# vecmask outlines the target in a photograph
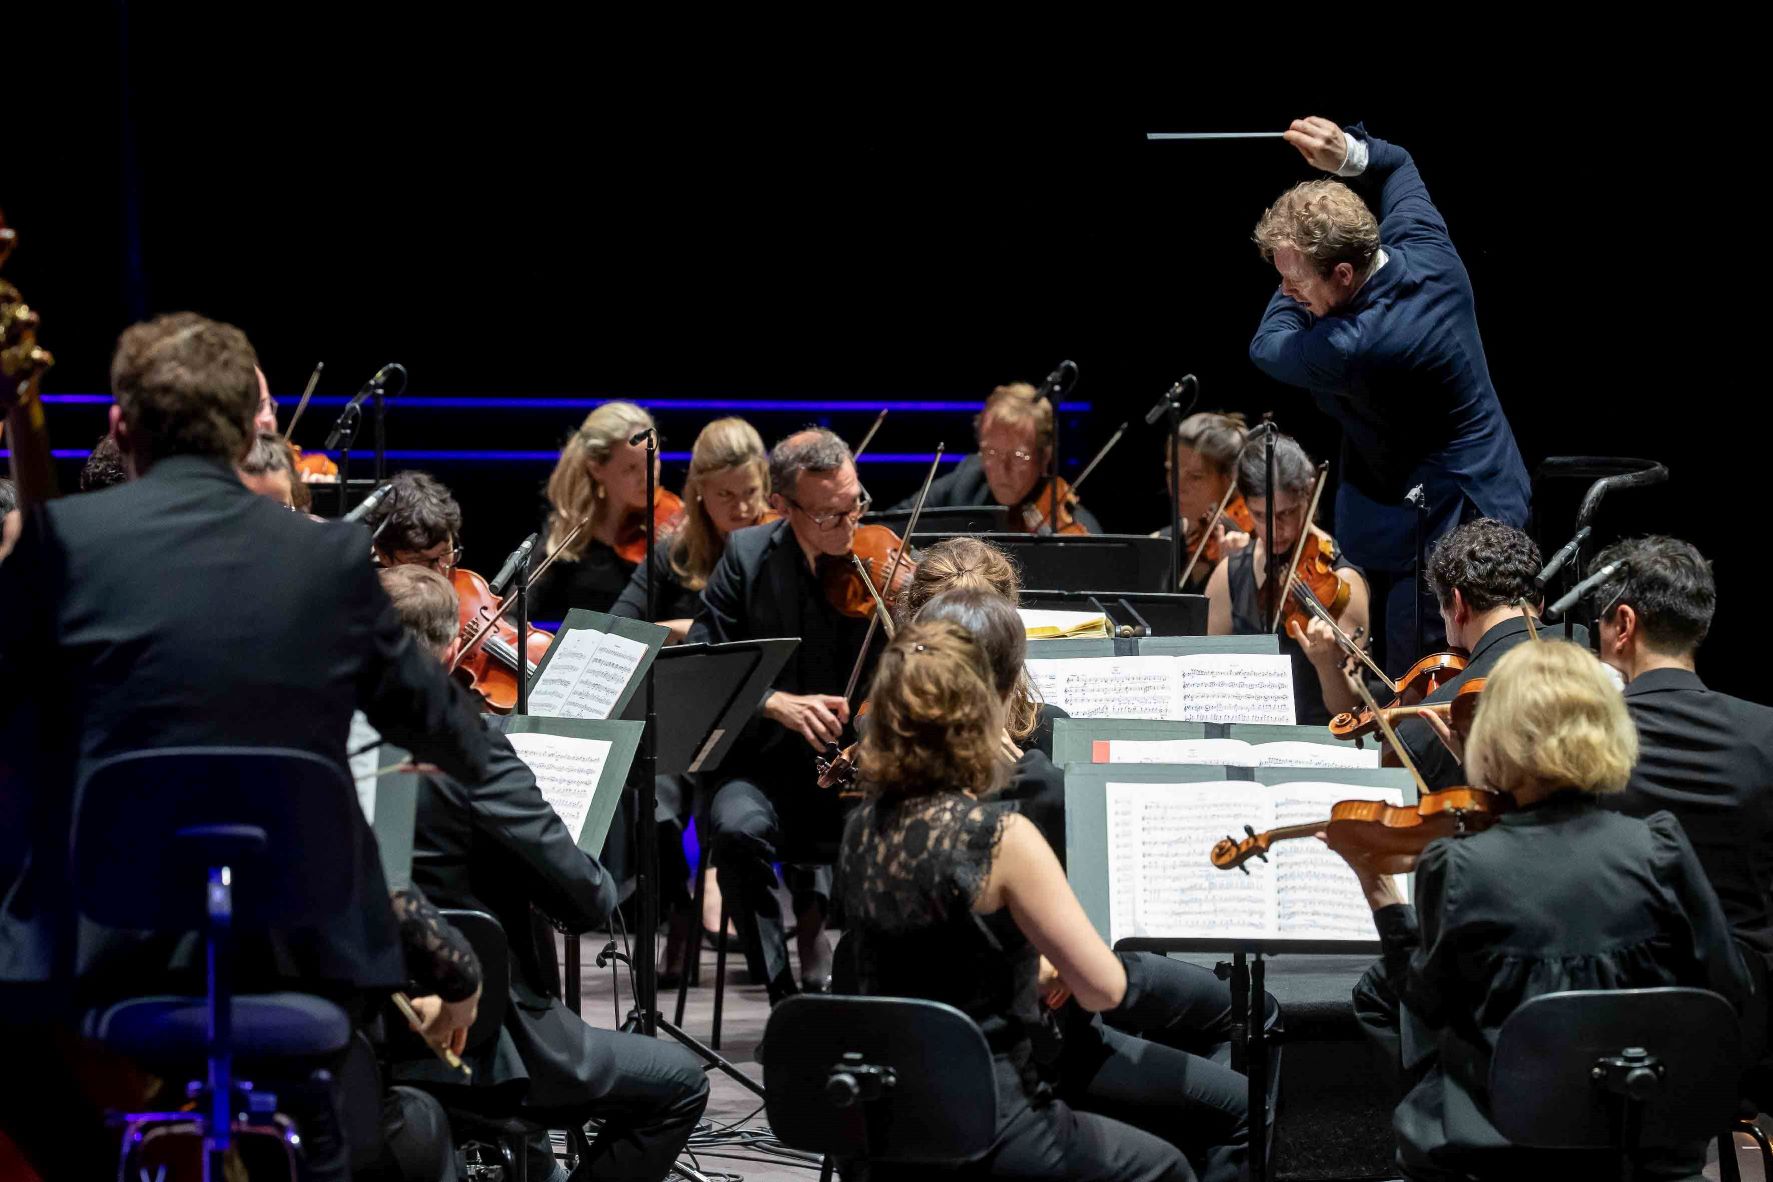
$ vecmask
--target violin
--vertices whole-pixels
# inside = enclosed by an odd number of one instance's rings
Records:
[[[294,469],[299,479],[306,483],[334,483],[338,480],[339,472],[336,462],[320,452],[306,453],[297,445],[289,443],[294,459]]]
[[[860,619],[868,618],[877,611],[877,603],[889,611],[908,586],[916,570],[916,563],[905,554],[905,543],[888,527],[871,524],[857,527],[848,555],[840,558],[822,557],[820,566],[821,584],[832,607],[845,616]]]
[[[1226,554],[1223,539],[1215,535],[1213,527],[1222,519],[1228,528],[1246,534],[1252,534],[1254,527],[1254,519],[1241,494],[1236,492],[1234,486],[1230,499],[1217,514],[1203,514],[1199,520],[1199,528],[1203,533],[1199,542],[1200,552],[1198,560],[1207,564],[1204,569],[1209,571],[1221,561]]]
[[[646,558],[646,531],[644,521],[644,511],[638,511],[624,525],[614,549],[616,553],[623,561],[637,565]],[[653,522],[656,536],[661,539],[676,531],[683,519],[684,507],[681,498],[676,494],[661,488],[656,491]]]
[[[1089,531],[1075,518],[1074,511],[1080,503],[1072,485],[1056,475],[1052,480],[1056,484],[1058,497],[1058,524],[1056,528],[1052,524],[1053,494],[1048,484],[1044,482],[1039,492],[1030,496],[1011,517],[1012,524],[1029,534],[1087,535]]]
[[[473,647],[453,670],[481,697],[489,711],[505,715],[515,708],[518,696],[517,628],[501,616],[502,601],[493,595],[482,575],[458,566],[450,577],[458,598],[459,616],[459,644]],[[529,634],[525,676],[532,676],[553,639],[546,631],[531,630]]]
[[[1419,716],[1420,711],[1427,710],[1434,713],[1449,725],[1450,729],[1462,738],[1468,737],[1486,680],[1480,676],[1461,685],[1452,698],[1446,701],[1424,704],[1418,698],[1415,703],[1382,707],[1376,715],[1364,707],[1352,713],[1339,713],[1329,724],[1330,731],[1338,739],[1355,739],[1379,730],[1379,714],[1392,724]],[[1453,653],[1436,653],[1425,659],[1456,657]]]
[[[1512,797],[1469,787],[1457,787],[1421,795],[1415,806],[1393,806],[1382,801],[1350,800],[1332,804],[1330,819],[1282,827],[1258,833],[1246,826],[1247,837],[1240,842],[1228,836],[1214,845],[1209,855],[1213,865],[1221,870],[1241,869],[1248,873],[1246,862],[1253,858],[1266,861],[1266,853],[1276,841],[1309,837],[1323,831],[1332,850],[1358,852],[1371,857],[1378,872],[1386,874],[1408,873],[1427,844],[1442,837],[1461,836],[1487,828],[1513,807]]]
[[[1273,587],[1266,583],[1258,591],[1258,601],[1262,614],[1276,617],[1275,630],[1291,631],[1291,625],[1296,623],[1301,631],[1319,614],[1311,609],[1310,602],[1314,602],[1332,617],[1339,616],[1346,606],[1351,594],[1349,585],[1337,576],[1334,566],[1337,546],[1330,536],[1313,525],[1302,537],[1293,557],[1293,571],[1284,585],[1289,593],[1277,614]]]

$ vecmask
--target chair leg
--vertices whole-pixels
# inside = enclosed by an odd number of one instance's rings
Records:
[[[834,1174],[834,1159],[828,1154],[823,1156],[821,1165],[820,1182],[831,1182]]]
[[[1736,1128],[1733,1124],[1719,1134],[1717,1140],[1719,1160],[1719,1172],[1720,1182],[1742,1182],[1736,1152],[1734,1137]]]
[[[695,876],[692,904],[692,917],[686,952],[677,992],[674,1015],[674,1024],[681,1028],[683,1024],[688,990],[692,984],[699,986],[699,969],[703,930],[702,911],[705,899],[707,868],[710,860],[707,848],[704,844],[698,852],[698,865]],[[698,826],[698,839],[702,835]]]
[[[510,1132],[501,1137],[498,1142],[499,1151],[504,1160],[506,1176],[514,1182],[527,1182],[527,1138],[520,1132]]]
[[[724,938],[728,921],[727,895],[723,892],[719,931],[722,937],[717,945],[717,961],[714,988],[712,1032],[710,1047],[718,1052],[720,1045],[724,988],[728,941]]]
[[[1735,1131],[1746,1133],[1754,1139],[1761,1152],[1763,1176],[1769,1182],[1773,1182],[1773,1143],[1753,1119],[1743,1119],[1738,1122]]]

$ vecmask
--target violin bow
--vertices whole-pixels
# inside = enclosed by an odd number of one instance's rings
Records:
[[[1420,795],[1429,795],[1430,791],[1406,748],[1400,741],[1390,721],[1375,701],[1361,678],[1350,678],[1356,690],[1385,737],[1390,743],[1400,762],[1410,774],[1417,786]]]
[[[1280,585],[1282,589],[1290,588],[1293,584],[1306,541],[1311,533],[1322,491],[1327,480],[1328,461],[1320,463],[1305,517],[1286,569],[1285,579]],[[1278,633],[1285,610],[1286,594],[1276,594],[1276,606],[1269,631]]]
[[[1075,480],[1070,482],[1071,495],[1075,498],[1079,488],[1113,448],[1117,445],[1128,430],[1129,422],[1123,422],[1092,458]]]
[[[890,639],[892,635],[892,624],[888,618],[885,602],[866,572],[865,566],[852,553],[850,557],[857,567],[876,605],[876,612],[870,616],[869,626],[859,650],[846,686],[844,697],[847,703],[853,699],[866,655],[877,627],[885,624]],[[910,545],[910,538],[920,517],[936,472],[945,451],[945,443],[939,443],[907,524],[905,534],[888,570],[884,585],[890,589],[898,567]]]
[[[1399,687],[1355,640],[1344,631],[1311,589],[1302,582],[1295,582],[1290,589],[1307,611],[1329,627],[1334,638],[1345,653],[1361,662],[1370,671],[1394,694],[1399,693]]]
[[[324,361],[318,361],[309,378],[300,400],[283,435],[286,440],[292,440],[294,429],[307,407],[320,379],[324,366]]]
[[[1253,441],[1265,436],[1272,425],[1266,422],[1247,433],[1232,463],[1234,475],[1217,508],[1210,518],[1204,519],[1203,532],[1177,582],[1178,591],[1185,586],[1188,577],[1203,555],[1209,538],[1211,528],[1221,520],[1231,499],[1238,491],[1235,471],[1244,453]],[[1170,479],[1176,479],[1173,472]]]
[[[497,601],[489,617],[479,622],[460,647],[447,672],[453,674],[465,659],[473,654],[492,630],[493,623],[502,615],[507,604],[516,593],[512,589]],[[591,520],[589,514],[579,521],[560,543],[553,547],[543,560],[530,574],[524,584],[524,591],[528,591],[555,560],[562,551],[573,542]]]
[[[858,462],[880,428],[890,408],[882,407],[870,427],[852,453],[852,463]]]

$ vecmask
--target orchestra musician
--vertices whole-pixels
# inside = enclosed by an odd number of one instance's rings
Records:
[[[1354,990],[1356,1015],[1401,1075],[1403,1098],[1394,1117],[1398,1167],[1411,1180],[1598,1178],[1618,1173],[1613,1151],[1527,1149],[1510,1146],[1490,1121],[1485,1085],[1498,1032],[1509,1015],[1534,996],[1564,990],[1625,989],[1679,985],[1714,990],[1741,1010],[1752,988],[1724,912],[1677,820],[1664,810],[1640,819],[1608,811],[1602,803],[1625,786],[1639,750],[1625,702],[1595,656],[1563,639],[1516,645],[1493,664],[1467,747],[1473,786],[1512,794],[1516,808],[1475,834],[1432,841],[1415,862],[1415,906],[1405,903],[1394,879],[1375,870],[1370,857],[1340,846],[1373,909],[1384,955]],[[1704,1140],[1681,1151],[1644,1151],[1641,1177],[1698,1177],[1707,1152]]]
[[[19,510],[16,485],[9,479],[0,476],[0,560],[4,559],[14,546],[22,526],[22,516]]]
[[[247,450],[258,393],[253,348],[238,328],[179,312],[133,326],[122,333],[112,365],[112,423],[131,481],[107,490],[42,503],[27,518],[17,548],[0,567],[0,727],[0,793],[10,820],[0,904],[0,991],[11,1062],[0,1078],[0,1111],[9,1120],[67,1130],[90,1105],[74,1093],[55,1039],[88,1006],[123,996],[178,990],[190,950],[132,932],[78,926],[65,885],[74,787],[96,761],[125,752],[169,747],[252,746],[306,750],[346,767],[346,731],[354,707],[413,756],[471,781],[486,774],[488,745],[471,705],[408,636],[367,563],[368,534],[358,526],[313,525],[255,495],[240,482],[234,467]],[[359,1016],[408,983],[409,975],[374,840],[359,810],[351,811],[357,832],[342,834],[334,865],[351,879],[353,901],[336,921],[280,939],[265,960],[239,949],[235,978],[241,991],[294,987],[339,997]],[[313,1177],[343,1177],[343,1136],[323,1111],[302,1126]],[[108,1171],[102,1133],[65,1135],[57,1149],[69,1177],[97,1177]]]
[[[1252,518],[1251,545],[1232,551],[1213,571],[1207,583],[1209,635],[1260,634],[1272,632],[1272,606],[1265,611],[1259,594],[1268,577],[1266,443],[1244,450],[1235,472],[1239,492]],[[1280,639],[1281,650],[1292,658],[1296,719],[1301,724],[1327,724],[1333,715],[1356,708],[1359,700],[1342,669],[1345,655],[1324,621],[1312,617],[1304,626],[1290,620]],[[1274,436],[1274,545],[1283,574],[1303,529],[1312,529],[1321,541],[1328,535],[1306,519],[1318,471],[1300,445],[1288,435]],[[1338,626],[1350,637],[1368,626],[1368,588],[1364,577],[1338,550],[1331,564],[1337,580],[1348,589],[1347,601],[1336,616]]]
[[[1427,630],[1432,612],[1413,579],[1418,521],[1408,496],[1420,484],[1426,512],[1425,549],[1465,520],[1483,516],[1520,528],[1527,523],[1529,478],[1490,377],[1475,313],[1470,277],[1408,151],[1370,135],[1358,124],[1345,131],[1326,119],[1313,117],[1294,122],[1284,136],[1311,166],[1344,179],[1315,179],[1293,186],[1264,213],[1255,231],[1256,244],[1281,276],[1248,351],[1256,366],[1283,383],[1309,390],[1320,407],[1343,427],[1342,461],[1335,516],[1335,537],[1374,584],[1382,664],[1395,675],[1408,667],[1417,653],[1439,646],[1439,636],[1415,636],[1418,593]]]
[[[90,492],[120,484],[128,479],[116,440],[112,435],[106,434],[98,439],[79,473],[77,487],[80,492]]]
[[[1248,511],[1240,496],[1234,493],[1222,515],[1218,509],[1236,482],[1238,461],[1248,434],[1242,415],[1223,412],[1195,412],[1182,420],[1176,432],[1176,466],[1172,471],[1169,445],[1163,447],[1164,468],[1173,488],[1184,533],[1184,554],[1191,554],[1201,542],[1203,530],[1209,540],[1202,560],[1195,564],[1184,591],[1200,591],[1221,558],[1249,544]],[[1151,536],[1169,539],[1170,527],[1166,525]]]
[[[830,951],[822,928],[829,901],[828,875],[796,864],[797,860],[828,864],[840,830],[839,794],[818,788],[815,758],[830,743],[843,741],[851,710],[842,694],[869,630],[868,621],[845,615],[834,606],[821,583],[822,562],[845,559],[868,503],[845,442],[827,429],[811,428],[787,436],[770,452],[770,503],[783,519],[733,532],[705,587],[689,641],[715,643],[774,637],[800,637],[800,643],[719,769],[709,812],[711,855],[743,942],[753,979],[766,982],[772,1003],[797,991],[775,894],[775,862],[787,864],[797,917],[797,938],[803,984],[822,989],[830,975]]]
[[[439,906],[488,912],[499,920],[507,935],[511,958],[504,1030],[497,1043],[469,1061],[476,1087],[522,1087],[522,1114],[552,1128],[599,1119],[601,1127],[579,1177],[664,1179],[708,1102],[708,1082],[695,1055],[666,1041],[589,1026],[561,1000],[551,931],[531,927],[531,907],[575,932],[605,924],[616,903],[616,883],[595,858],[579,849],[573,836],[542,795],[533,774],[501,732],[488,728],[488,772],[477,781],[430,774],[420,780],[413,844],[413,883]],[[448,579],[421,564],[384,568],[379,577],[408,631],[446,668],[459,641],[457,596]],[[399,1078],[457,1084],[460,1076],[427,1059],[401,1066]],[[531,1177],[547,1179],[556,1168],[545,1135],[531,1141]]]
[[[633,546],[644,547],[643,516],[647,503],[646,445],[630,442],[635,435],[655,425],[649,413],[632,403],[612,400],[592,410],[564,446],[547,484],[548,511],[542,534],[542,551],[559,556],[531,590],[530,611],[534,619],[556,622],[574,607],[607,612],[624,591],[640,559]],[[660,501],[676,498],[660,488]],[[582,521],[587,524],[571,537]]]
[[[1667,537],[1647,537],[1615,543],[1593,558],[1593,571],[1619,563],[1619,570],[1594,588],[1599,656],[1625,678],[1624,701],[1638,732],[1639,756],[1623,791],[1603,798],[1606,807],[1640,818],[1665,809],[1680,823],[1720,901],[1756,982],[1757,1001],[1744,1014],[1745,1062],[1753,1062],[1765,1051],[1769,962],[1773,957],[1773,709],[1711,690],[1696,673],[1696,654],[1709,629],[1717,598],[1711,565],[1690,543]]]
[[[941,621],[908,623],[885,652],[872,685],[870,722],[861,740],[861,780],[866,794],[843,830],[839,875],[861,993],[926,998],[955,1006],[979,1023],[996,1065],[997,1134],[974,1170],[983,1177],[1128,1180],[1193,1179],[1194,1173],[1178,1148],[1153,1134],[1053,1097],[1034,1063],[1035,1032],[1041,1027],[1038,961],[1043,956],[1056,968],[1056,981],[1085,1011],[1102,1012],[1118,1006],[1128,993],[1127,970],[1092,927],[1045,838],[1014,806],[989,799],[1003,772],[1001,753],[1006,709],[980,645],[958,624]],[[929,1167],[889,1168],[877,1165],[873,1175],[884,1179],[921,1177]]]
[[[405,470],[394,474],[388,481],[388,493],[362,520],[371,531],[374,559],[382,567],[410,565],[428,567],[448,579],[460,560],[463,513],[447,486],[423,471]]]
[[[1160,955],[1116,952],[1126,974],[1127,988],[1119,1004],[1096,1015],[1062,1001],[1055,1005],[1062,1031],[1056,1061],[1042,1063],[1042,1074],[1052,1080],[1059,1096],[1080,1111],[1099,1113],[1163,1137],[1185,1153],[1198,1176],[1208,1182],[1233,1182],[1242,1176],[1248,1148],[1248,1081],[1229,1068],[1232,1016],[1228,990],[1210,970]],[[993,690],[1004,710],[999,749],[1002,788],[981,798],[1011,804],[1038,828],[1063,868],[1065,863],[1064,776],[1040,750],[1019,748],[1010,725],[1026,694],[1024,625],[1012,602],[992,589],[956,587],[927,600],[914,617],[919,624],[946,622],[964,629],[981,650]],[[1041,962],[1042,986],[1058,983],[1050,962]],[[1270,997],[1269,1024],[1279,1016]]]
[[[979,451],[930,485],[925,507],[1002,505],[1010,508],[1009,530],[1037,533],[1028,521],[1043,521],[1048,511],[1045,496],[1047,472],[1055,439],[1055,413],[1052,401],[1041,397],[1033,385],[1019,382],[994,388],[975,422]],[[1067,511],[1087,533],[1103,532],[1095,517],[1080,504],[1072,504]],[[912,509],[915,496],[894,507],[896,511]]]
[[[236,467],[243,484],[254,492],[292,510],[296,509],[295,488],[300,482],[296,477],[293,458],[288,446],[281,435],[259,431],[244,457]]]

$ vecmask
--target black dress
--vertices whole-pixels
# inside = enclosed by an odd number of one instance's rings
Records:
[[[610,545],[593,539],[578,560],[559,559],[542,575],[530,593],[529,613],[533,620],[550,623],[561,621],[568,611],[576,608],[608,613],[626,588],[638,564],[622,559]]]
[[[1406,1094],[1394,1114],[1399,1166],[1410,1179],[1608,1177],[1612,1155],[1514,1148],[1496,1131],[1488,1116],[1487,1071],[1504,1020],[1531,997],[1563,990],[1621,989],[1677,985],[1714,989],[1740,1009],[1750,984],[1721,907],[1676,820],[1664,811],[1641,820],[1603,810],[1594,797],[1567,791],[1511,814],[1483,833],[1430,843],[1415,869],[1415,906],[1395,905],[1375,913],[1384,955],[1354,990],[1356,1014],[1386,1048],[1404,1049],[1400,1067]],[[1651,1165],[1650,1177],[1696,1176],[1706,1152],[1702,1144]]]
[[[628,581],[608,611],[615,616],[647,620],[648,569],[657,582],[655,609],[651,620],[693,619],[700,604],[700,590],[688,589],[672,567],[670,556],[675,537],[659,539],[653,550],[651,562],[645,567],[634,565]]]
[[[986,915],[973,910],[987,879],[1010,805],[944,792],[903,801],[862,803],[846,823],[840,858],[842,898],[854,932],[856,967],[862,993],[931,999],[955,1006],[976,1020],[993,1053],[997,1068],[998,1136],[987,1155],[949,1176],[1087,1179],[1190,1179],[1194,1174],[1178,1151],[1156,1137],[1099,1115],[1080,1112],[1051,1096],[1033,1063],[1032,1033],[1040,1024],[1036,987],[1038,955],[1005,908]],[[920,1165],[899,1173],[876,1167],[875,1177],[922,1177],[936,1171]]]

